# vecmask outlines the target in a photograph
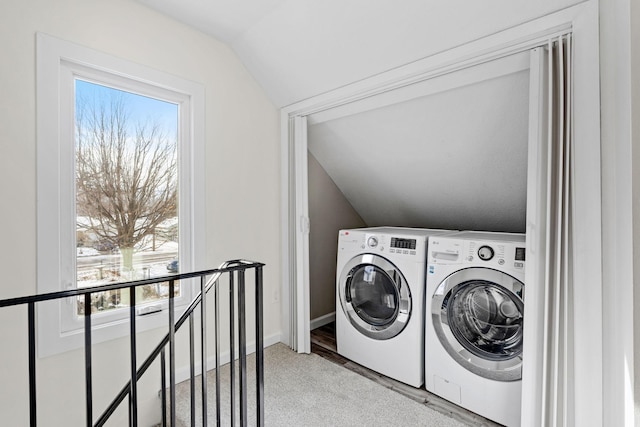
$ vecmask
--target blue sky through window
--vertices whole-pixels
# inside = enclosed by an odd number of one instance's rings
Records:
[[[145,96],[132,93],[85,81],[80,79],[76,79],[76,100],[84,100],[98,103],[105,102],[115,96],[121,96],[124,102],[133,126],[138,123],[152,123],[161,124],[167,135],[177,137],[178,115],[178,105],[176,104]]]

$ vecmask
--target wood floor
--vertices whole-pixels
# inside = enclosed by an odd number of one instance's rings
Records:
[[[449,416],[470,426],[481,426],[494,427],[500,425],[464,409],[420,388],[415,388],[394,380],[355,363],[341,356],[337,352],[335,337],[335,323],[331,323],[311,331],[311,351],[316,354],[332,362],[342,366],[403,395]]]

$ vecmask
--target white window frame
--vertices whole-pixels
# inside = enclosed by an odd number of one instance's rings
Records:
[[[40,33],[37,36],[37,282],[38,294],[65,290],[75,287],[76,268],[75,157],[74,125],[75,103],[75,82],[77,78],[178,104],[179,116],[179,258],[182,272],[204,270],[205,245],[204,184],[204,87],[199,84],[125,60]],[[68,299],[38,304],[38,354],[43,357],[82,347],[84,343],[83,320],[75,314],[76,304]],[[125,336],[129,333],[129,310],[115,310],[92,316],[92,323],[97,326],[92,332],[92,342],[97,343]],[[139,317],[136,323],[137,330],[141,331],[166,326],[167,315],[158,314]],[[190,303],[193,295],[188,281],[183,281],[175,304],[178,312]],[[161,303],[164,310],[169,304],[165,301]]]

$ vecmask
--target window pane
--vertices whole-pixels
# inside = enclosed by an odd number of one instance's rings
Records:
[[[178,227],[178,105],[160,100],[77,79],[75,83],[75,155],[76,243],[77,248],[76,269],[76,285],[82,287],[150,278],[178,271],[179,236]],[[93,294],[92,312],[129,306],[129,291],[114,293]],[[168,297],[167,283],[147,286],[137,290],[136,302],[147,301]],[[83,313],[83,301],[78,300],[78,315]]]

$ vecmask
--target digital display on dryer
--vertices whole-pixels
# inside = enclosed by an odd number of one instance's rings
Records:
[[[525,248],[523,248],[517,247],[515,251],[515,260],[518,261],[525,261]]]
[[[391,240],[391,248],[408,249],[415,250],[416,248],[416,239],[408,239],[392,237]]]

